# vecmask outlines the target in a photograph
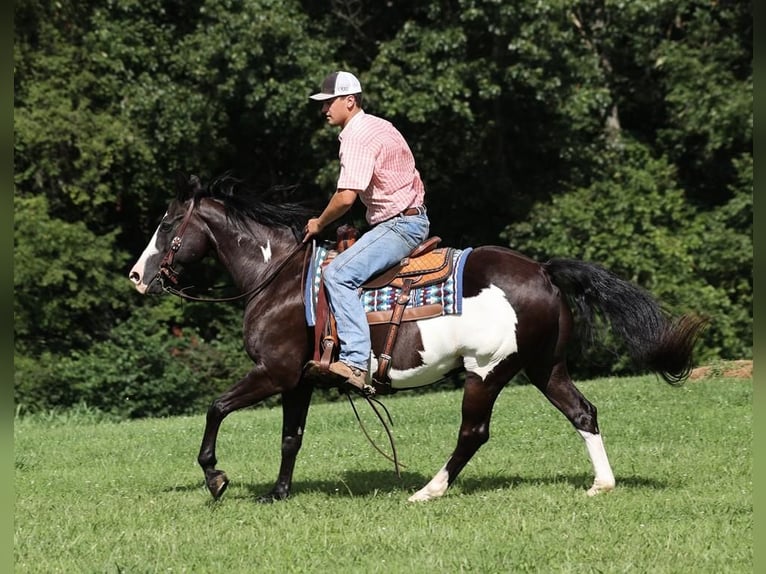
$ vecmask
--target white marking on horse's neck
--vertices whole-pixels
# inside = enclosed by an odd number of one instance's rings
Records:
[[[268,240],[266,245],[264,246],[260,246],[261,251],[264,259],[265,264],[266,263],[270,262],[272,255],[270,243],[270,240]]]

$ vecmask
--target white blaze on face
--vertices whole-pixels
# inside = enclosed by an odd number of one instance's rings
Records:
[[[147,246],[137,261],[132,268],[129,274],[129,278],[133,282],[136,289],[141,293],[145,293],[148,287],[148,283],[145,280],[145,268],[147,260],[153,256],[159,254],[159,251],[156,246],[159,229],[159,225]]]
[[[265,264],[266,263],[270,262],[272,255],[270,243],[271,242],[269,240],[265,246],[260,246],[260,247]]]
[[[390,370],[393,388],[408,388],[429,385],[460,365],[459,360],[461,356],[466,369],[484,378],[506,357],[519,349],[516,337],[517,314],[501,289],[492,284],[476,296],[463,299],[463,311],[461,315],[447,315],[418,322],[423,348],[421,355],[423,365],[409,370]],[[377,367],[377,361],[373,359],[372,371]]]

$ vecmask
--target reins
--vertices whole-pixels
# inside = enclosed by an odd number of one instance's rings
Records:
[[[347,397],[361,429],[363,433],[375,450],[388,460],[394,463],[395,471],[398,478],[401,478],[400,468],[407,468],[404,464],[399,461],[394,439],[391,431],[389,425],[393,426],[393,422],[389,412],[383,403],[376,399],[366,396],[364,397],[377,417],[380,421],[387,434],[392,450],[392,455],[388,455],[371,438],[364,425],[349,392]],[[382,408],[388,419],[389,424],[387,424],[377,407],[376,404]]]
[[[269,274],[266,278],[257,285],[249,290],[234,296],[226,297],[199,297],[190,295],[165,283],[163,274],[159,273],[159,278],[164,291],[188,300],[200,302],[228,302],[251,297],[259,293],[269,285],[278,275],[294,255],[304,247],[304,243],[298,243],[279,264]]]
[[[161,261],[156,277],[160,282],[164,291],[187,300],[202,302],[228,302],[251,297],[259,293],[272,282],[294,255],[304,247],[303,243],[299,242],[280,263],[277,267],[272,270],[263,281],[248,291],[229,297],[198,297],[190,295],[166,283],[166,279],[171,284],[178,284],[178,274],[172,267],[175,255],[181,247],[183,235],[189,223],[196,202],[192,199],[189,204],[177,233],[172,240],[170,248]],[[305,257],[309,255],[307,249]],[[304,257],[304,268],[306,262]]]

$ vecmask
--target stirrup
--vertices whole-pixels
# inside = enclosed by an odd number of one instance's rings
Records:
[[[346,380],[338,390],[347,392],[352,391],[360,395],[365,398],[370,398],[376,395],[376,391],[375,387],[366,383],[361,387],[360,387],[348,380]]]
[[[376,393],[375,387],[367,383],[363,383],[361,387],[346,379],[339,375],[328,370],[319,361],[311,360],[304,365],[304,373],[314,380],[323,382],[329,387],[336,387],[340,392],[345,393],[352,391],[366,398],[373,397]]]

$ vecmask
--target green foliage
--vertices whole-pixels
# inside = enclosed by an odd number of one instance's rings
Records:
[[[127,254],[114,248],[116,231],[97,236],[88,230],[83,222],[69,223],[50,217],[45,196],[23,197],[16,196],[14,200],[14,335],[17,349],[25,353],[37,354],[45,350],[56,352],[69,349],[83,349],[108,334],[116,320],[125,315],[127,304],[123,295],[126,281],[115,274],[127,262]]]
[[[204,412],[212,399],[243,376],[250,367],[240,345],[228,340],[206,340],[193,328],[182,329],[167,317],[173,317],[176,301],[168,299],[168,304],[148,309],[115,326],[108,339],[95,343],[85,352],[75,352],[65,357],[44,356],[37,364],[28,358],[17,358],[16,402],[26,412],[37,412],[57,408],[81,405],[121,418],[188,414]]]
[[[462,245],[496,242],[497,233],[510,221],[523,216],[534,198],[547,197],[559,188],[561,178],[572,177],[572,173],[586,173],[599,147],[607,105],[604,82],[593,57],[576,42],[565,5],[503,3],[466,1],[451,9],[434,4],[417,22],[404,21],[397,35],[382,44],[363,81],[374,87],[369,98],[373,111],[394,119],[411,141],[427,185],[431,220],[442,236]],[[481,225],[465,225],[465,221],[481,221]],[[530,165],[546,166],[539,170],[529,170]]]
[[[21,43],[16,52],[20,74],[16,81],[14,122],[15,134],[15,179],[17,194],[47,196],[53,216],[69,221],[85,220],[94,231],[103,232],[113,228],[122,207],[121,185],[130,184],[134,175],[153,161],[151,146],[136,132],[135,125],[124,109],[124,83],[131,80],[114,69],[104,70],[99,64],[107,54],[90,40],[93,35],[90,8],[100,14],[102,1],[87,4],[79,3],[79,8],[57,4],[35,12],[33,3],[23,3],[16,8],[23,21],[30,20],[28,28],[17,29],[17,34],[31,43]],[[38,34],[25,39],[25,35],[33,30]]]
[[[751,299],[752,283],[748,283],[752,254],[748,228],[729,227],[720,213],[696,215],[677,185],[673,167],[665,159],[653,159],[642,144],[626,142],[623,147],[614,149],[608,163],[612,168],[590,187],[577,189],[557,197],[552,202],[537,204],[528,221],[510,225],[503,234],[512,247],[543,260],[556,255],[598,262],[623,278],[635,282],[648,290],[674,314],[691,313],[713,319],[705,334],[699,360],[704,361],[714,357],[737,358],[750,356],[752,331]],[[585,355],[584,374],[593,373],[586,366],[592,362],[598,370],[611,365],[612,372],[623,373],[630,367],[601,349]],[[751,195],[744,190],[730,211],[744,223],[752,220]],[[726,262],[721,259],[719,250],[727,247],[736,251],[735,260]]]
[[[705,341],[709,355],[730,359],[752,356],[753,326],[753,166],[752,155],[744,155],[733,163],[737,169],[737,181],[730,186],[730,199],[720,208],[699,214],[697,224],[704,240],[691,248],[696,262],[695,274],[692,283],[697,283],[701,280],[714,292],[717,305],[711,309],[710,316],[714,322],[714,327],[708,334]]]
[[[722,153],[752,152],[753,112],[753,99],[752,68],[745,63],[752,62],[752,22],[747,21],[752,12],[751,2],[724,3],[715,11],[710,11],[704,2],[688,2],[674,30],[674,37],[665,39],[655,50],[656,66],[661,86],[666,92],[665,98],[667,122],[657,133],[672,159],[691,163],[687,168],[702,171]],[[740,34],[732,34],[733,29],[740,29]],[[720,179],[706,184],[720,184]]]
[[[14,356],[14,401],[17,411],[25,414],[52,411],[68,410],[77,404],[78,398],[76,391],[61,379],[60,357],[48,352],[44,352],[39,356],[34,357],[17,352]]]
[[[679,237],[678,232],[685,224],[692,210],[684,203],[683,192],[675,186],[673,167],[663,160],[651,158],[646,148],[639,144],[627,143],[623,148],[613,150],[609,161],[611,169],[589,187],[576,189],[556,197],[549,203],[539,203],[530,214],[530,220],[509,226],[504,236],[510,239],[512,246],[539,257],[560,255],[600,262],[630,280],[639,282],[651,290],[662,288],[665,282],[656,279],[657,270],[672,268],[690,269],[691,261],[685,250],[686,237]]]
[[[643,284],[672,308],[709,314],[712,322],[703,342],[702,357],[738,358],[752,354],[752,2],[635,0],[602,2],[461,0],[400,2],[314,0],[85,0],[77,3],[22,0],[14,4],[15,325],[18,378],[42,392],[38,359],[77,358],[89,371],[106,373],[113,328],[147,312],[125,278],[127,259],[139,255],[171,197],[172,171],[179,168],[208,177],[230,170],[265,189],[278,184],[300,184],[291,200],[324,199],[332,193],[337,176],[337,136],[307,98],[328,71],[347,67],[360,75],[369,111],[392,120],[406,135],[426,184],[433,234],[458,247],[495,243],[507,229],[506,241],[532,255],[582,255]],[[178,310],[162,302],[157,309],[170,313],[158,319],[232,352],[239,346],[239,319],[235,306],[220,312],[202,304]],[[65,404],[80,400],[60,385],[49,393]],[[211,358],[222,381],[233,367]],[[204,277],[215,284],[222,273],[208,269]],[[186,402],[177,377],[175,396]],[[151,401],[149,390],[130,391]],[[97,388],[95,380],[71,388]]]

